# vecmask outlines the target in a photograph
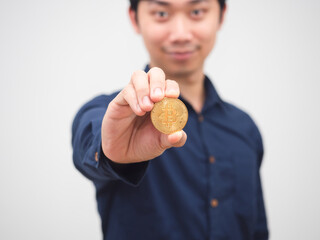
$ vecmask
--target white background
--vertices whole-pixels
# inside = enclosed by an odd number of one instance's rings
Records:
[[[144,68],[148,58],[140,37],[133,33],[127,15],[128,0],[86,0],[0,0],[0,111],[1,115],[0,134],[0,239],[101,239],[100,221],[97,211],[93,185],[74,168],[72,161],[71,136],[71,123],[76,112],[84,102],[101,93],[110,93],[124,86],[134,70]],[[225,24],[219,35],[217,44],[206,64],[206,72],[211,78],[222,97],[247,111],[255,120],[263,135],[265,147],[265,156],[261,171],[270,231],[272,240],[284,239],[297,240],[305,239],[312,240],[320,239],[320,189],[319,185],[320,155],[319,139],[320,133],[320,83],[320,14],[320,0],[254,0],[238,1],[228,0],[229,6]]]

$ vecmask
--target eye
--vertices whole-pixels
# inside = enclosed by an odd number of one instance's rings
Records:
[[[203,9],[195,9],[191,11],[191,17],[196,18],[194,19],[198,19],[202,18],[205,12]]]
[[[155,17],[159,20],[163,20],[167,19],[169,15],[168,12],[164,11],[158,11],[156,12],[155,13]]]

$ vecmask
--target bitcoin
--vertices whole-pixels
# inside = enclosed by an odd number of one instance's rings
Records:
[[[188,117],[188,111],[185,105],[181,100],[174,98],[165,98],[159,102],[155,103],[153,108],[151,112],[151,120],[155,128],[161,132],[166,134],[170,134],[183,129],[187,123]]]

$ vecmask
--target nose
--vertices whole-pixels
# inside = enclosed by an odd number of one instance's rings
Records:
[[[176,16],[171,22],[171,30],[169,40],[173,43],[185,43],[191,40],[192,38],[191,26],[187,19],[182,16]]]

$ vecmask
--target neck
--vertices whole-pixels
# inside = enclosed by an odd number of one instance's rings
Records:
[[[166,77],[167,79],[171,79],[177,81],[179,85],[180,89],[181,95],[184,99],[190,103],[194,110],[198,113],[200,113],[203,107],[205,99],[205,95],[204,82],[205,77],[202,69],[198,70],[200,71],[196,71],[190,74],[180,75],[174,75],[176,74],[169,75],[169,73]]]

